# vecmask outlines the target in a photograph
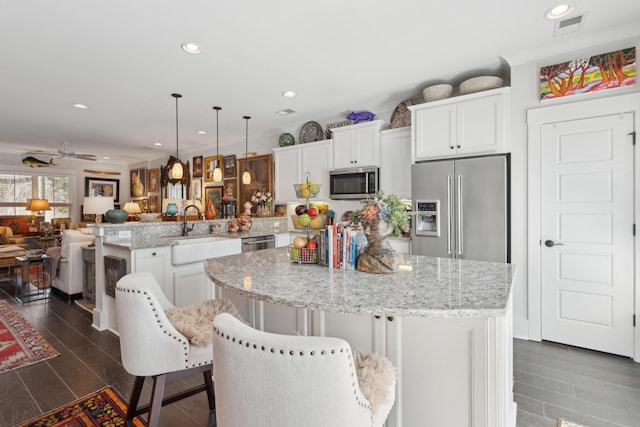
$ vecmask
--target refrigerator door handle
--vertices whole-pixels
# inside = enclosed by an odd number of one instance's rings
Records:
[[[458,183],[457,184],[457,235],[458,239],[457,246],[457,252],[460,257],[463,253],[463,240],[462,217],[463,213],[462,200],[462,175],[458,175],[457,178]]]
[[[452,219],[451,217],[452,213],[451,194],[452,180],[452,176],[448,175],[447,178],[447,251],[448,255],[452,255],[451,240],[451,225]]]

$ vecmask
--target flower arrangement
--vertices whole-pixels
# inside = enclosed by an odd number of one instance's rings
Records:
[[[371,224],[378,220],[385,221],[393,227],[393,233],[399,235],[404,231],[408,231],[410,216],[414,213],[407,210],[405,204],[395,195],[391,195],[384,197],[383,191],[379,191],[373,199],[365,199],[360,201],[366,205],[361,210],[357,210],[352,213],[349,218],[349,225]]]
[[[264,190],[264,189],[262,190],[253,192],[252,196],[251,197],[251,202],[252,202],[259,206],[263,206],[267,204],[272,202],[273,199],[271,193]]]

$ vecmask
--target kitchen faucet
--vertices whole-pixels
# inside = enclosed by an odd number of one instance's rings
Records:
[[[187,225],[187,213],[188,209],[192,207],[196,209],[198,214],[198,219],[202,219],[202,214],[199,208],[195,204],[191,204],[191,205],[186,206],[183,212],[183,221],[182,232],[182,236],[188,236],[188,233],[193,230],[194,226],[193,224],[190,228]]]

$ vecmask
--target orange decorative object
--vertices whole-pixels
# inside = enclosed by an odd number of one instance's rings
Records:
[[[206,208],[205,213],[204,215],[206,220],[211,220],[216,218],[216,211],[215,206],[213,203],[212,199],[208,199]]]

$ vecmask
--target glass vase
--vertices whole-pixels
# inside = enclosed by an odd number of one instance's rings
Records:
[[[271,208],[269,204],[265,204],[263,205],[257,205],[256,210],[256,215],[259,217],[267,217],[271,216]]]
[[[365,226],[364,231],[368,244],[367,248],[358,256],[356,269],[365,272],[387,274],[397,272],[399,267],[399,259],[397,254],[391,246],[387,238],[393,231],[393,226],[385,221],[377,220]]]

